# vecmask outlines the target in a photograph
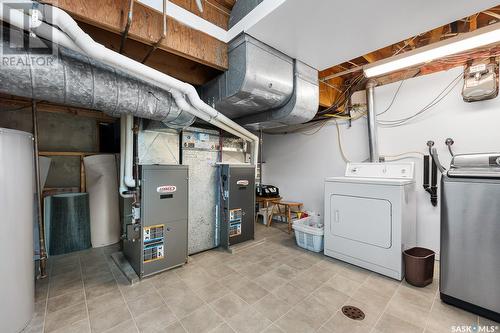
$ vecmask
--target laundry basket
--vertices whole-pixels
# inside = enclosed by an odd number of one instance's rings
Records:
[[[305,249],[315,252],[319,252],[323,250],[324,242],[324,226],[320,223],[313,223],[311,217],[307,217],[294,221],[293,227],[295,234],[297,245]]]

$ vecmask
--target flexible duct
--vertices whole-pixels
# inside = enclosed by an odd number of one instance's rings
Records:
[[[112,64],[125,69],[139,77],[170,92],[180,108],[228,132],[242,138],[253,142],[253,160],[255,164],[258,149],[258,137],[218,112],[218,111],[206,104],[200,99],[196,90],[192,85],[188,84],[126,57],[104,47],[104,46],[93,41],[91,37],[78,27],[77,23],[65,12],[58,8],[40,4],[39,8],[42,12],[43,17],[50,23],[57,26],[70,37],[73,42],[87,54],[108,64]]]
[[[93,41],[91,37],[86,34],[68,14],[58,8],[31,2],[33,7],[41,11],[44,20],[58,27],[62,30],[54,29],[46,23],[41,23],[38,27],[30,30],[40,37],[47,39],[74,50],[81,50],[90,56],[100,60],[107,64],[121,68],[153,85],[166,90],[171,93],[177,105],[180,109],[200,118],[236,136],[252,142],[252,160],[255,165],[258,154],[258,137],[229,119],[202,101],[199,97],[194,87],[113,51]],[[0,18],[21,29],[25,29],[24,22],[29,22],[22,13],[12,10],[8,16],[4,11],[4,6],[0,6]]]
[[[190,126],[196,118],[189,114],[185,117],[186,112],[179,109],[170,93],[134,78],[124,72],[71,50],[60,46],[58,52],[54,55],[44,56],[43,65],[38,65],[27,59],[40,59],[40,54],[22,53],[17,53],[8,57],[12,65],[2,66],[0,73],[0,92],[65,105],[99,110],[116,117],[122,114],[133,114],[139,117],[148,118],[162,121],[169,127],[180,128]],[[7,49],[17,41],[22,41],[23,31],[9,29],[3,29],[4,34],[0,42],[0,47]],[[48,47],[55,47],[50,42]]]

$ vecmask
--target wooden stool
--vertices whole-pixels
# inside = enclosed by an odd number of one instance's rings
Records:
[[[272,217],[274,209],[275,204],[276,204],[282,200],[281,196],[276,198],[260,197],[256,197],[256,201],[259,205],[259,209],[261,204],[266,210],[266,215],[268,222],[267,226],[270,226],[270,221]],[[255,222],[257,223],[258,218],[258,214],[256,214],[256,218]]]
[[[301,211],[303,206],[303,203],[297,202],[281,201],[276,203],[276,205],[278,209],[278,213],[273,212],[269,221],[269,226],[272,222],[272,220],[275,215],[278,216],[284,217],[287,219],[288,227],[288,233],[291,233],[292,227],[292,213],[296,213]],[[292,210],[295,208],[297,210]],[[283,211],[282,213],[282,209],[283,207]]]

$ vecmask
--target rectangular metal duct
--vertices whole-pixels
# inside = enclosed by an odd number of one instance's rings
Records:
[[[274,49],[260,42],[248,35],[242,34],[230,43],[228,52],[229,66],[227,71],[215,79],[206,84],[202,89],[202,99],[209,104],[213,104],[217,110],[231,118],[238,118],[242,116],[264,111],[284,105],[293,93],[293,60],[289,57]]]
[[[303,123],[313,118],[317,111],[319,103],[318,71],[301,62],[295,60],[246,34],[241,34],[229,44],[229,67],[227,71],[201,88],[201,95],[205,102],[212,105],[221,112],[238,123],[252,129],[271,128]]]
[[[237,122],[245,127],[256,130],[261,129],[267,129],[303,123],[312,119],[315,115],[318,109],[319,103],[318,71],[297,60],[294,60],[294,89],[293,94],[287,103],[282,107],[264,112],[235,119]]]

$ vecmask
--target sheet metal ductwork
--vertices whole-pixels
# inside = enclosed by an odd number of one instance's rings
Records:
[[[318,72],[314,69],[295,59],[294,64],[294,88],[292,96],[285,105],[279,108],[264,112],[236,119],[238,123],[248,128],[256,130],[261,129],[267,129],[303,123],[312,119],[315,115],[318,109],[319,101]]]
[[[248,35],[242,34],[230,43],[228,50],[229,67],[227,71],[205,85],[202,89],[202,98],[209,104],[215,104],[215,108],[230,118],[236,118],[277,107],[285,104],[293,92],[293,60],[287,56],[271,48]]]
[[[229,68],[226,72],[202,87],[201,94],[205,102],[212,105],[221,112],[241,125],[252,129],[271,128],[303,123],[312,119],[317,112],[319,100],[318,71],[297,60],[291,58],[246,34],[242,34],[233,40],[229,46]]]
[[[137,117],[161,121],[171,128],[183,128],[192,124],[196,120],[194,116],[180,110],[169,92],[163,90],[131,76],[120,70],[66,48],[46,42],[56,50],[53,56],[48,55],[32,54],[28,52],[20,53],[18,48],[12,55],[4,54],[9,60],[9,64],[2,63],[0,74],[0,92],[17,96],[42,100],[57,104],[98,110],[114,117],[119,117],[124,114],[132,114]],[[4,50],[12,49],[13,43],[23,40],[21,31],[3,28],[4,35],[0,41],[0,47]],[[30,59],[40,59],[45,58],[44,65],[38,65]]]

